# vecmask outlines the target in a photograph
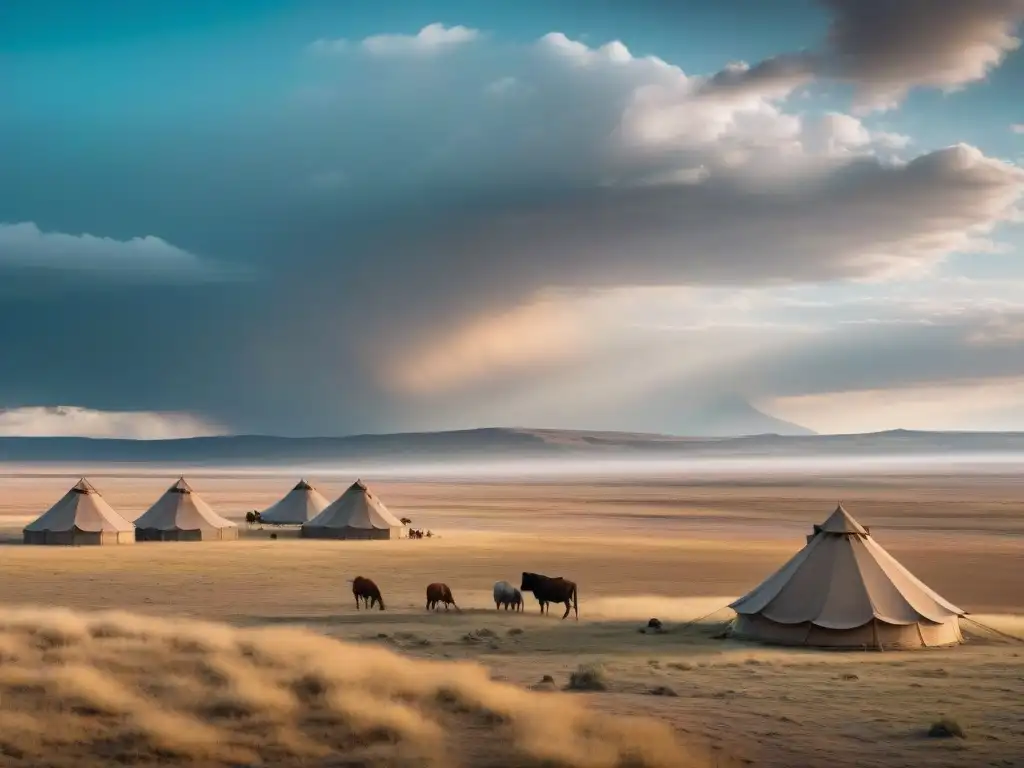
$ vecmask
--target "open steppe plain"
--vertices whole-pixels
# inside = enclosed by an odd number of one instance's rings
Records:
[[[245,530],[239,542],[64,549],[20,545],[20,528],[58,499],[78,477],[62,469],[10,468],[0,471],[0,692],[0,766],[184,765],[449,766],[875,766],[1024,766],[1024,645],[965,624],[971,640],[961,648],[901,653],[834,653],[766,648],[716,638],[729,601],[754,586],[800,548],[812,524],[824,519],[839,499],[910,571],[987,625],[1024,637],[1024,478],[1009,474],[722,478],[704,482],[658,477],[561,481],[367,481],[394,512],[438,536],[411,542],[300,541],[293,531]],[[530,594],[523,614],[494,612],[489,589],[500,578],[517,583],[523,569],[572,578],[580,584],[580,622],[540,616]],[[213,508],[233,519],[274,502],[298,477],[209,470],[187,477]],[[88,476],[114,508],[133,520],[166,489],[177,472],[101,468]],[[374,578],[384,593],[388,611],[356,612],[347,580],[359,574]],[[463,611],[426,613],[423,589],[432,580],[449,583]],[[573,670],[599,664],[605,691],[562,692]],[[929,739],[924,733],[942,716],[957,720],[967,738]],[[329,498],[335,498],[354,477],[308,477]],[[639,633],[650,616],[665,622],[663,634]]]

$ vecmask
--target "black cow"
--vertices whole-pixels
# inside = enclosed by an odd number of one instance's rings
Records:
[[[544,614],[550,603],[564,603],[566,607],[562,620],[568,617],[570,610],[574,610],[576,621],[578,617],[577,584],[561,577],[549,577],[541,574],[522,572],[521,592],[532,592],[540,604],[541,613]]]

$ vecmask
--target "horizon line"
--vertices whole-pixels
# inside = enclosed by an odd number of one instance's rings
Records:
[[[0,435],[0,440],[76,440],[151,443],[202,440],[249,439],[266,439],[288,441],[347,440],[394,437],[414,437],[491,432],[526,433],[546,433],[588,435],[632,436],[672,441],[683,440],[718,442],[764,438],[787,440],[824,439],[850,437],[867,437],[898,434],[915,435],[998,436],[1024,435],[1022,430],[928,430],[897,428],[866,432],[787,434],[768,432],[728,435],[681,434],[624,430],[592,429],[574,429],[547,427],[493,426],[486,426],[452,429],[381,432],[365,432],[335,435],[283,435],[267,433],[230,433],[167,437],[129,437],[73,435]]]

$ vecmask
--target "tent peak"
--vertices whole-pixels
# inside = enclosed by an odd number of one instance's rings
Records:
[[[301,479],[296,485],[293,490],[300,491],[313,490],[313,488],[305,479]]]
[[[95,488],[86,478],[82,477],[75,485],[72,489],[73,492],[84,494],[94,494],[98,493]]]
[[[193,492],[190,486],[183,477],[179,477],[178,481],[170,488],[170,492],[177,493],[189,494]]]
[[[816,526],[816,532],[823,532],[833,534],[848,535],[852,534],[865,536],[869,535],[869,529],[863,526],[845,509],[841,503],[838,503],[836,508],[826,520],[820,526]]]

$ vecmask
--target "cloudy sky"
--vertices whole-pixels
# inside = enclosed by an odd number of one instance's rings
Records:
[[[573,0],[506,3],[261,0],[151,4],[124,0],[8,0],[0,15],[0,433],[162,436],[216,432],[334,434],[497,425],[684,431],[686,408],[720,395],[744,397],[770,414],[828,433],[890,428],[1024,430],[1024,0]]]

